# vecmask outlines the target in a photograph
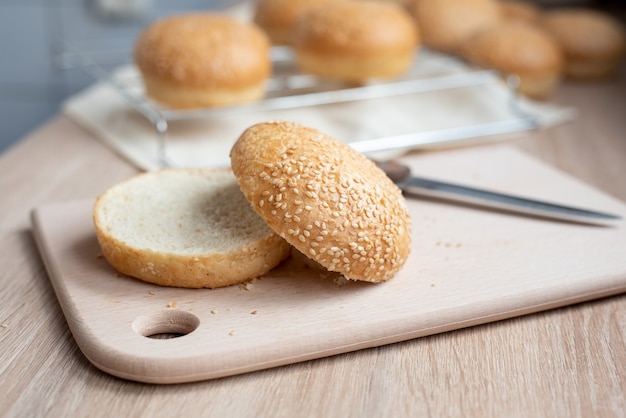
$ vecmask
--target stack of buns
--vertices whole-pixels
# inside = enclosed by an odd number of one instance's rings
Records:
[[[375,164],[346,144],[314,129],[288,122],[268,122],[252,126],[243,133],[231,150],[232,169],[167,169],[141,174],[108,189],[95,202],[93,213],[96,235],[105,258],[117,271],[144,281],[166,286],[194,288],[226,286],[244,282],[265,274],[287,257],[293,248],[326,269],[343,274],[347,279],[371,282],[381,282],[390,279],[402,268],[410,252],[411,222],[406,203],[399,189]]]

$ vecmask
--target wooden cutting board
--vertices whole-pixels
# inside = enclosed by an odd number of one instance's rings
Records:
[[[193,290],[159,287],[117,274],[103,259],[93,231],[91,212],[93,200],[52,204],[34,209],[32,218],[35,236],[68,324],[82,352],[97,367],[113,375],[142,382],[169,383],[195,381],[237,374],[391,343],[562,306],[626,291],[626,225],[603,227],[556,222],[423,199],[408,199],[414,227],[412,254],[406,266],[395,278],[384,284],[344,283],[332,274],[309,267],[296,256],[262,278],[241,286],[210,290]],[[511,148],[491,147],[419,155],[405,159],[418,174],[626,215],[626,205]],[[160,334],[177,334],[178,338],[156,339]]]

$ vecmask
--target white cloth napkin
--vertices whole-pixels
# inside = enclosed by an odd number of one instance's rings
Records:
[[[229,152],[233,144],[244,130],[253,124],[270,120],[294,121],[317,129],[345,142],[379,139],[384,143],[390,143],[386,138],[417,133],[426,143],[375,154],[379,158],[387,158],[412,149],[423,149],[485,139],[489,133],[474,132],[464,139],[465,128],[490,122],[514,120],[518,117],[510,109],[511,91],[494,74],[492,83],[476,86],[397,95],[381,98],[271,111],[241,112],[208,116],[202,119],[169,121],[164,149],[160,144],[155,126],[137,111],[110,81],[99,81],[66,101],[63,108],[68,116],[89,130],[140,169],[151,170],[163,167],[163,149],[168,163],[173,166],[208,166],[221,167],[229,165]],[[465,74],[472,70],[462,62],[447,55],[421,50],[414,65],[420,74]],[[536,117],[537,127],[546,127],[567,121],[576,116],[573,109],[521,99],[517,102],[525,113]],[[131,87],[141,98],[143,89],[140,76],[133,65],[125,65],[112,72],[113,79]],[[432,143],[430,133],[434,139],[439,132],[458,127],[461,136],[454,141]],[[511,138],[507,135],[489,139]]]

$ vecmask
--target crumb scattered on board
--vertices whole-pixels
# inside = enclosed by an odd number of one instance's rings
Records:
[[[255,286],[256,278],[253,278],[253,279],[247,282],[243,283],[239,286],[241,288],[239,289],[250,291],[254,290]]]
[[[442,246],[442,245],[447,248],[455,247],[458,248],[462,247],[462,243],[458,242],[454,243],[449,241],[443,241],[439,240],[435,242],[436,247],[437,246]]]
[[[167,306],[170,308],[174,308],[178,305],[177,304],[175,301],[172,301],[168,302]]]

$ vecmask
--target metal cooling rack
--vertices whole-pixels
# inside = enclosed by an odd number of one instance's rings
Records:
[[[295,65],[290,48],[286,47],[272,47],[273,73],[267,84],[265,97],[257,102],[241,105],[188,110],[175,110],[164,107],[145,96],[140,77],[123,80],[115,76],[115,70],[121,66],[131,64],[131,53],[128,48],[100,49],[75,43],[64,43],[56,54],[56,65],[62,69],[79,69],[95,79],[109,83],[142,115],[152,123],[158,143],[159,160],[163,166],[168,166],[167,149],[167,137],[169,122],[175,121],[212,118],[227,114],[281,110],[428,92],[501,83],[504,78],[510,94],[503,106],[511,112],[511,119],[474,124],[451,128],[424,131],[351,142],[351,146],[363,153],[431,147],[437,145],[449,144],[475,138],[532,130],[540,127],[538,117],[522,110],[517,92],[519,80],[515,75],[505,77],[493,70],[475,69],[459,72],[433,72],[425,71],[416,65],[402,77],[388,81],[372,81],[364,85],[352,85],[299,73]],[[420,59],[456,60],[456,58],[436,54],[422,48],[419,53]]]

